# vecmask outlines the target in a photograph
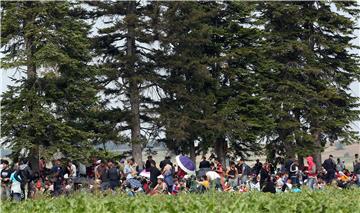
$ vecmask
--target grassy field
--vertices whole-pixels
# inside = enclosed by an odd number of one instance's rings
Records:
[[[1,212],[28,213],[57,212],[66,213],[99,212],[103,213],[108,212],[144,212],[148,213],[153,212],[218,212],[290,212],[349,212],[353,213],[360,212],[360,189],[344,190],[329,189],[323,191],[311,192],[271,194],[257,192],[245,193],[241,194],[237,193],[219,193],[193,194],[184,194],[177,196],[170,196],[162,195],[150,197],[146,196],[129,197],[123,194],[117,195],[102,195],[82,194],[72,195],[71,197],[47,198],[19,203],[3,202],[1,206]]]

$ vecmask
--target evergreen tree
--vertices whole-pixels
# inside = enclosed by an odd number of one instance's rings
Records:
[[[158,64],[163,68],[164,73],[161,87],[165,94],[161,101],[159,111],[161,122],[165,129],[166,136],[165,141],[168,147],[178,153],[190,154],[193,161],[200,150],[206,151],[210,144],[202,143],[199,144],[199,150],[195,151],[195,142],[204,141],[201,137],[209,122],[209,113],[215,100],[212,91],[216,83],[209,72],[209,61],[212,54],[210,50],[214,45],[211,42],[211,33],[210,29],[211,19],[216,13],[216,5],[212,3],[184,2],[170,2],[162,4],[165,9],[161,20],[162,25],[161,29],[162,35],[160,38],[162,54],[158,58]]]
[[[259,7],[264,25],[265,37],[264,47],[265,51],[263,61],[268,67],[268,77],[273,81],[264,84],[272,104],[273,111],[272,115],[276,121],[276,128],[268,146],[270,150],[278,151],[292,158],[296,153],[300,157],[306,154],[314,154],[317,165],[321,165],[321,152],[326,143],[338,140],[345,142],[350,142],[356,140],[356,136],[349,126],[350,123],[358,118],[356,99],[349,92],[349,84],[360,77],[357,57],[349,52],[349,48],[353,48],[350,42],[353,37],[355,26],[354,20],[357,9],[354,2],[340,3],[336,4],[343,14],[335,10],[335,4],[314,1],[310,2],[262,3]]]
[[[265,97],[261,82],[266,80],[263,75],[263,65],[261,60],[262,48],[260,44],[262,38],[260,31],[256,25],[254,14],[256,3],[242,2],[224,2],[223,7],[214,24],[216,27],[215,35],[212,41],[222,48],[217,55],[219,62],[211,66],[212,74],[217,80],[218,86],[216,93],[216,102],[214,106],[213,121],[218,123],[221,121],[222,127],[214,129],[211,132],[217,132],[214,148],[221,160],[226,153],[235,156],[247,156],[249,152],[256,153],[261,150],[261,142],[263,138],[272,126],[272,119],[268,116],[270,111],[269,104]],[[229,146],[227,150],[227,143]]]
[[[257,61],[259,48],[257,45],[260,39],[258,29],[250,26],[252,13],[255,8],[253,4],[234,2],[220,3],[179,2],[177,3],[170,3],[164,17],[167,22],[165,33],[166,36],[162,42],[166,46],[165,51],[165,69],[168,73],[163,89],[168,96],[162,100],[160,114],[164,121],[168,140],[173,147],[185,149],[194,158],[194,141],[200,142],[200,147],[206,152],[209,147],[213,148],[220,160],[224,163],[227,154],[244,156],[250,151],[258,151],[261,147],[259,143],[264,134],[271,126],[271,120],[267,117],[269,110],[266,106],[261,88],[257,82],[261,80],[261,62]]]
[[[156,31],[158,7],[156,2],[144,2],[130,1],[126,2],[116,1],[107,1],[103,2],[88,2],[88,4],[94,7],[93,18],[97,20],[103,20],[105,25],[98,30],[94,43],[100,71],[99,75],[103,78],[101,83],[104,88],[103,91],[106,97],[106,101],[111,104],[112,108],[123,113],[115,113],[114,122],[121,126],[121,130],[131,130],[131,135],[132,154],[137,164],[142,164],[142,153],[145,137],[140,130],[152,129],[151,124],[154,117],[154,105],[156,102],[152,97],[154,96],[145,94],[156,87],[157,75],[154,64],[154,50],[153,45],[156,40]]]
[[[3,51],[2,65],[4,69],[12,68],[26,72],[24,78],[16,81],[2,96],[2,133],[5,137],[4,145],[11,147],[13,156],[18,156],[24,152],[28,152],[33,168],[37,170],[39,155],[48,156],[55,152],[60,151],[68,157],[76,158],[87,158],[87,150],[92,149],[91,140],[95,135],[85,128],[88,121],[88,116],[97,104],[96,91],[93,80],[93,71],[86,66],[90,59],[89,42],[87,35],[89,31],[89,26],[77,17],[77,7],[67,2],[27,2],[2,2],[1,47]]]

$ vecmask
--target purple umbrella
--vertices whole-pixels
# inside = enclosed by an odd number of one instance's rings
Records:
[[[176,161],[178,166],[184,171],[189,174],[195,174],[195,165],[192,160],[188,157],[186,156],[180,155],[176,157]]]

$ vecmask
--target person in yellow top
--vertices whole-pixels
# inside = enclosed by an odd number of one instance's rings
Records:
[[[197,181],[197,182],[200,186],[199,185],[199,190],[202,191],[208,190],[210,187],[210,182],[208,180],[207,176],[205,175],[203,176],[201,181]]]
[[[347,182],[350,181],[350,177],[345,174],[346,173],[340,172],[339,171],[340,178],[339,176],[339,180],[343,182]]]

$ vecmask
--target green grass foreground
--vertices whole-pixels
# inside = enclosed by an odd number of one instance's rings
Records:
[[[153,212],[218,212],[272,212],[276,213],[281,212],[337,212],[352,212],[350,213],[360,212],[360,189],[342,190],[329,189],[323,191],[311,192],[271,194],[258,192],[242,193],[218,193],[194,194],[184,194],[176,196],[171,196],[161,195],[152,197],[143,195],[135,197],[129,197],[123,194],[117,195],[107,195],[79,194],[68,197],[53,198],[48,198],[26,201],[21,203],[3,202],[1,206],[2,213],[12,212],[17,213],[42,213],[55,212],[68,213],[97,212],[101,213],[110,212],[144,212],[148,213]]]

